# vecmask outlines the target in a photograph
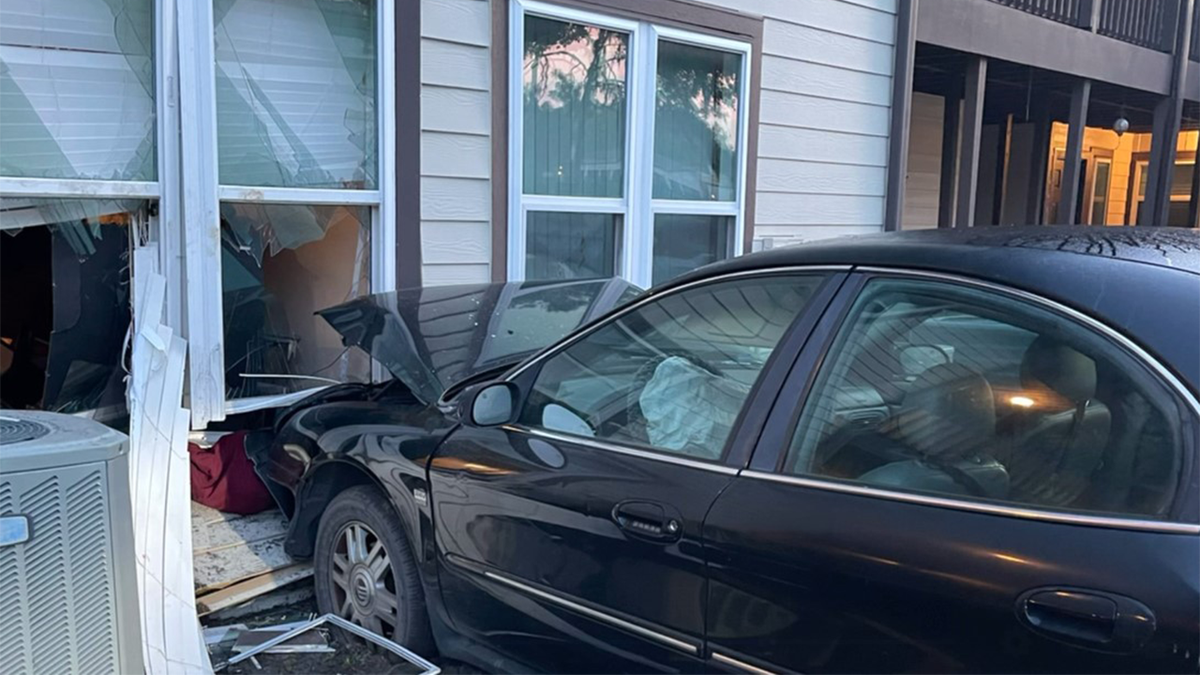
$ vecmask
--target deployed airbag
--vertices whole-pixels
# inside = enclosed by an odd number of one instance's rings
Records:
[[[639,403],[647,425],[647,435],[651,446],[672,450],[678,450],[698,458],[719,459],[738,412],[748,393],[749,387],[711,372],[682,357],[673,356],[665,359],[659,364],[639,396]]]

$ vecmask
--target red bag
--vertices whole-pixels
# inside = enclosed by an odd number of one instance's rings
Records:
[[[269,492],[257,474],[245,451],[245,439],[248,433],[243,431],[229,434],[221,438],[210,448],[204,448],[189,442],[191,488],[193,500],[211,508],[224,512],[246,515],[257,513],[272,508],[275,504]]]

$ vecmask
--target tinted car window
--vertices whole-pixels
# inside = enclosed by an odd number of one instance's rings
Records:
[[[619,317],[544,362],[519,421],[528,426],[640,446],[703,459],[719,459],[735,420],[760,371],[788,327],[810,299],[823,278],[812,276],[766,276],[713,283],[664,296]]]
[[[1170,508],[1182,461],[1181,408],[1143,365],[1110,341],[1058,314],[1007,296],[944,283],[877,278],[866,287],[837,338],[801,416],[784,469],[790,472],[857,482],[883,488],[1060,509],[1163,517]]]

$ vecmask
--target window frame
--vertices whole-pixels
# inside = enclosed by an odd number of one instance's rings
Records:
[[[809,276],[821,279],[808,302],[797,314],[786,329],[757,376],[742,405],[719,457],[711,460],[701,459],[648,446],[621,443],[607,439],[583,437],[512,422],[501,427],[506,431],[687,466],[734,474],[744,468],[752,448],[739,448],[740,433],[748,424],[761,429],[767,415],[751,420],[746,413],[753,406],[761,404],[770,406],[805,342],[813,332],[819,319],[829,306],[851,267],[840,265],[807,265],[774,267],[733,272],[697,280],[672,288],[664,293],[644,294],[604,317],[602,321],[589,323],[516,366],[499,380],[514,384],[522,394],[516,406],[523,409],[533,381],[540,375],[543,363],[644,305],[687,291],[709,285],[744,279],[780,276]]]
[[[799,390],[794,408],[775,407],[752,454],[750,465],[741,475],[748,478],[808,488],[966,512],[989,514],[1034,521],[1150,532],[1200,534],[1200,522],[1182,511],[1188,495],[1189,478],[1196,470],[1198,449],[1195,431],[1200,429],[1200,401],[1166,366],[1123,334],[1093,317],[1039,295],[1000,284],[943,272],[876,266],[859,267],[827,311],[788,377],[791,388]],[[849,312],[870,281],[882,278],[940,283],[984,291],[1028,304],[1052,313],[1107,342],[1145,370],[1183,410],[1179,472],[1174,499],[1162,521],[1138,515],[1105,515],[1056,510],[1038,505],[978,501],[973,498],[916,493],[813,475],[790,474],[785,468],[792,439],[817,383],[818,375],[849,318]]]
[[[1136,153],[1132,162],[1133,168],[1130,179],[1129,218],[1129,223],[1137,224],[1138,213],[1146,198],[1145,193],[1139,194],[1143,173],[1149,171],[1149,153]],[[1196,167],[1192,170],[1200,170],[1200,152],[1194,153],[1184,153],[1180,152],[1174,166],[1189,165]],[[1188,194],[1178,195],[1168,190],[1168,202],[1187,202],[1191,199]],[[1200,226],[1200,224],[1194,224],[1192,226]]]
[[[632,19],[534,0],[510,0],[508,23],[507,131],[508,161],[506,263],[507,280],[525,280],[527,221],[528,211],[548,211],[613,214],[617,216],[615,273],[640,286],[651,287],[655,215],[706,215],[732,218],[726,257],[734,257],[745,253],[747,185],[750,174],[754,41],[752,35],[739,40],[671,26],[649,19]],[[523,114],[524,19],[527,14],[613,29],[629,34],[628,53],[623,197],[612,198],[578,197],[524,194],[523,180]],[[741,58],[735,197],[734,201],[674,200],[653,198],[654,127],[656,99],[657,47],[660,39],[738,54]]]
[[[219,235],[221,202],[236,203],[354,206],[369,208],[370,280],[372,292],[396,287],[396,179],[395,54],[395,5],[389,0],[374,0],[376,11],[376,137],[377,187],[369,189],[269,187],[220,184],[215,85],[215,48],[212,0],[196,0],[179,13],[179,90],[183,111],[181,124],[184,210],[203,215],[183,222],[188,283],[189,371],[193,426],[199,428],[232,414],[281,405],[311,393],[313,389],[283,395],[234,399],[226,397],[224,377],[224,331],[220,251],[198,244]],[[373,362],[373,378],[378,379],[383,371]],[[161,3],[178,3],[184,0],[157,0]],[[196,174],[188,179],[189,165]]]

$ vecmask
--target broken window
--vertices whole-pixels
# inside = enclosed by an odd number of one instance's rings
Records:
[[[146,203],[135,200],[98,200],[0,198],[0,396],[3,408],[47,410],[66,413],[92,411],[96,419],[113,424],[126,416],[124,348],[131,315],[129,254],[132,228],[145,221]]]
[[[376,10],[374,0],[215,0],[214,10],[219,182],[228,185],[310,188],[377,188],[376,37]]]
[[[227,398],[283,394],[334,382],[369,381],[371,364],[365,355],[345,349],[337,333],[314,312],[370,293],[370,238],[368,207],[243,203],[221,204],[222,280]]]
[[[40,0],[36,2],[0,2],[0,118],[0,175],[25,177],[154,181],[155,175],[154,0]]]

